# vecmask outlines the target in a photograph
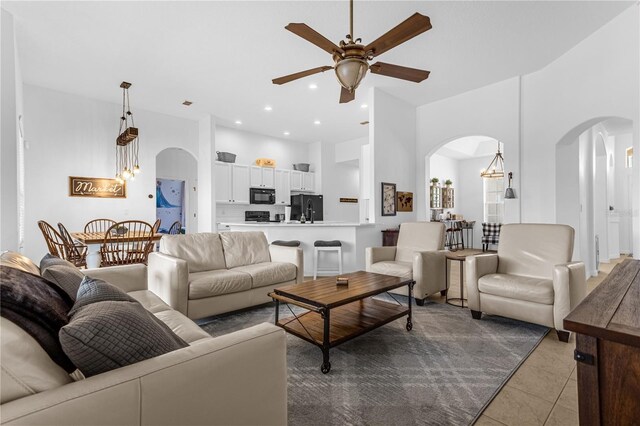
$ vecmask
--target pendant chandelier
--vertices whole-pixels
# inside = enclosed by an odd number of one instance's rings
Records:
[[[498,142],[497,152],[495,156],[487,168],[482,170],[480,174],[482,178],[504,178],[504,160],[502,154],[500,150],[500,142]]]
[[[123,90],[122,111],[122,115],[120,118],[120,127],[118,136],[116,140],[116,180],[120,183],[134,178],[141,171],[138,163],[139,143],[138,130],[135,126],[133,115],[130,109],[129,94],[128,90],[131,84],[123,81],[120,86]]]

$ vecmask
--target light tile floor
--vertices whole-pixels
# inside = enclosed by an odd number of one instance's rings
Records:
[[[555,331],[551,330],[539,345],[519,368],[493,400],[475,424],[480,425],[504,425],[511,426],[540,425],[560,425],[565,426],[578,425],[578,413],[576,371],[576,365],[573,359],[573,351],[575,347],[575,337],[572,333],[570,343],[559,342]],[[592,291],[607,275],[616,264],[622,262],[622,257],[607,264],[601,264],[601,271],[597,277],[590,278],[587,283],[588,292]],[[455,262],[451,262],[450,289],[450,297],[459,297],[459,265]],[[444,302],[444,297],[436,294],[430,298],[438,302]]]

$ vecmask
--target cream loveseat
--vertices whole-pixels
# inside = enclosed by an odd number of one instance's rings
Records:
[[[271,245],[270,247],[263,232],[225,232],[223,233],[199,233],[183,235],[168,235],[161,238],[159,252],[151,253],[149,257],[149,288],[171,306],[192,319],[197,319],[270,302],[268,295],[275,287],[302,282],[304,270],[302,248]]]
[[[571,262],[574,242],[574,229],[567,225],[547,224],[506,224],[501,227],[500,239],[497,254],[488,254],[466,257],[466,280],[468,304],[473,318],[480,319],[482,312],[520,320],[555,328],[561,341],[568,342],[570,332],[563,330],[563,318],[586,297],[586,281],[585,268],[583,262]]]
[[[166,324],[190,346],[150,359],[74,382],[65,371],[55,363],[30,335],[6,318],[2,318],[1,329],[2,402],[0,408],[0,423],[5,424],[46,425],[231,425],[251,425],[262,424],[283,425],[287,423],[287,384],[285,332],[281,329],[266,323],[215,338],[211,337],[185,316],[173,310],[147,289],[147,268],[143,265],[128,265],[82,271],[87,275],[107,281],[121,288]]]
[[[424,305],[424,300],[427,296],[439,292],[444,295],[447,290],[445,270],[446,264],[446,250],[444,250],[445,227],[443,223],[437,222],[416,222],[401,224],[396,247],[379,247],[367,248],[365,256],[366,271],[410,279],[412,276],[416,283],[414,287],[413,295],[418,305]],[[391,292],[407,295],[407,291],[404,287]]]

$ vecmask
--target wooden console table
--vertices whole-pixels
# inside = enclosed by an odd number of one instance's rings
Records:
[[[581,425],[630,425],[640,423],[640,260],[629,259],[616,266],[606,279],[577,306],[564,320],[564,329],[576,332],[576,346],[574,357],[577,361],[579,416]]]

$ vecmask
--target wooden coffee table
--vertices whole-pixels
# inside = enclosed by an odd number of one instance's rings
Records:
[[[276,302],[275,324],[283,328],[288,332],[321,348],[323,356],[321,371],[326,374],[330,371],[329,349],[383,325],[407,315],[406,330],[412,330],[412,291],[415,281],[386,275],[360,271],[340,276],[349,278],[348,286],[336,285],[336,277],[327,277],[275,289],[269,296]],[[375,299],[374,296],[402,286],[408,286],[409,301],[408,306]],[[298,306],[308,310],[301,314],[279,319],[279,306],[281,302]]]

